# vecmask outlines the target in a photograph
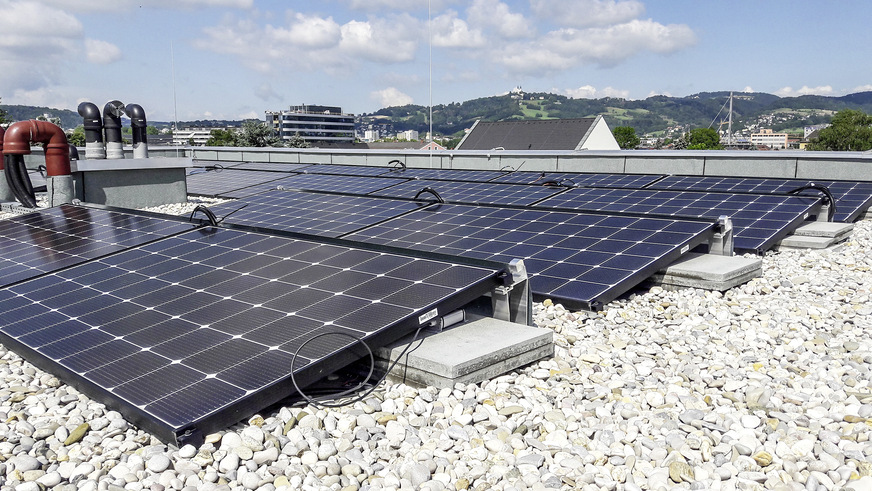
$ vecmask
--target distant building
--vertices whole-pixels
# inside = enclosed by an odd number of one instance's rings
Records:
[[[773,149],[784,149],[788,147],[788,134],[784,133],[776,133],[771,129],[760,129],[759,132],[751,134],[751,144],[755,146],[764,146]]]
[[[204,146],[211,136],[211,131],[217,128],[183,128],[174,131],[172,137],[172,145],[189,145]]]
[[[513,120],[494,122],[477,121],[457,146],[457,150],[617,150],[621,149],[602,116],[591,118],[541,120]]]
[[[362,140],[365,142],[373,142],[379,140],[380,135],[378,130],[365,130],[364,133]]]
[[[415,141],[419,140],[419,132],[415,130],[408,130],[397,133],[397,140]]]
[[[266,111],[266,122],[282,140],[291,140],[297,133],[306,141],[312,144],[323,142],[333,143],[337,142],[354,143],[354,115],[343,113],[341,107],[310,105],[301,106],[291,106],[288,111]]]

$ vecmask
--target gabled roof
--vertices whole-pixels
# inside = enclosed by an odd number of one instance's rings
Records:
[[[489,150],[501,147],[506,150],[579,150],[599,118],[578,118],[576,119],[529,120],[514,120],[494,122],[486,122],[478,121],[456,149],[469,150]]]

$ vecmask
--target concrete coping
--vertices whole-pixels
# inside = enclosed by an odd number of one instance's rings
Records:
[[[71,168],[72,172],[104,171],[127,170],[156,169],[183,168],[189,168],[194,166],[191,157],[156,157],[154,158],[132,159],[91,159],[75,160],[71,161]]]

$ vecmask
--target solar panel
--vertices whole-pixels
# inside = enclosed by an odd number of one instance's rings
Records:
[[[317,165],[313,165],[304,170],[306,173],[317,174],[367,176],[378,176],[386,174],[392,170],[392,167],[382,166],[360,166],[350,165],[328,164],[321,164]]]
[[[351,234],[346,237],[373,243],[503,262],[516,258],[524,258],[533,292],[539,298],[546,297],[561,301],[569,307],[597,309],[622,294],[698,245],[710,240],[713,230],[712,222],[636,217],[602,214],[560,212],[459,205],[435,205]]]
[[[494,289],[502,269],[375,252],[350,245],[327,244],[225,229],[203,228],[172,237],[0,290],[0,339],[28,359],[124,414],[126,418],[167,442],[201,444],[204,434],[221,429],[291,394],[291,359],[300,350],[293,372],[302,387],[366,354],[357,339],[376,347],[403,337],[436,316],[448,313]]]
[[[61,205],[0,221],[0,286],[4,286],[141,244],[190,229],[191,224],[118,212],[72,205]]]
[[[337,237],[379,222],[420,208],[428,204],[418,202],[357,196],[322,194],[282,190],[274,190],[243,199],[249,205],[237,211],[242,204],[237,201],[211,207],[218,217],[233,212],[224,223],[228,223],[287,231],[308,233],[322,236]]]
[[[709,218],[715,220],[722,215],[730,216],[734,227],[734,246],[738,251],[763,253],[805,221],[811,215],[816,214],[820,204],[819,198],[749,194],[711,193],[676,191],[634,190],[598,188],[576,188],[538,203],[536,207],[682,217]]]
[[[396,179],[373,177],[308,174],[300,174],[263,185],[256,186],[237,192],[235,197],[244,197],[274,189],[280,186],[286,189],[343,193],[363,195],[389,187],[406,181],[402,179]]]
[[[575,186],[627,188],[642,188],[662,178],[662,175],[635,174],[576,173],[518,172],[514,172],[493,180],[492,182],[523,184],[541,184],[549,181],[562,183],[569,186]]]
[[[226,167],[229,167],[236,170],[253,170],[260,171],[283,172],[294,172],[301,171],[306,168],[311,167],[311,164],[283,163],[259,162],[245,162]]]
[[[445,180],[465,181],[470,182],[483,182],[490,181],[506,174],[506,172],[502,171],[464,170],[453,169],[411,168],[406,168],[405,170],[397,169],[389,174],[391,176],[418,179]]]
[[[401,198],[414,198],[424,187],[429,187],[438,192],[445,201],[457,203],[486,204],[513,205],[529,205],[565,190],[564,188],[473,182],[421,180],[413,180],[372,193],[372,195],[385,196]]]
[[[836,199],[836,213],[834,217],[834,221],[852,222],[861,216],[872,204],[872,182],[866,181],[846,181],[748,178],[691,176],[669,176],[651,186],[652,189],[679,189],[705,191],[739,192],[769,194],[784,194],[811,182],[827,187]],[[818,193],[812,189],[802,193],[813,196]]]
[[[277,180],[286,177],[284,174],[274,172],[239,170],[225,168],[213,170],[191,169],[186,177],[188,194],[212,196],[239,197],[233,192],[241,189]]]

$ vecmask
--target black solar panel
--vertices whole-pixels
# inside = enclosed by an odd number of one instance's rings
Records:
[[[378,176],[383,175],[391,171],[393,167],[383,166],[360,166],[350,165],[328,164],[321,164],[319,165],[313,165],[305,169],[305,173],[354,176]]]
[[[718,177],[688,176],[669,176],[651,186],[652,189],[677,189],[706,191],[742,192],[768,194],[783,194],[812,182],[827,187],[836,199],[837,212],[834,217],[834,221],[853,222],[872,205],[872,181],[842,181],[750,178]],[[816,190],[803,191],[803,194],[816,195]]]
[[[239,170],[224,168],[215,170],[191,169],[186,177],[188,194],[211,196],[238,197],[235,191],[284,178],[285,174],[273,172]]]
[[[414,198],[425,186],[434,189],[446,202],[480,204],[519,205],[529,205],[560,192],[565,188],[472,182],[419,180],[413,180],[372,193],[373,195],[403,198]],[[423,194],[425,199],[433,199],[433,195]]]
[[[417,179],[448,180],[475,182],[483,182],[490,181],[506,174],[506,172],[500,171],[468,170],[449,169],[413,168],[407,168],[403,170],[398,169],[387,175],[398,177]]]
[[[711,239],[713,224],[708,222],[644,218],[602,214],[565,213],[544,211],[457,205],[435,205],[363,230],[347,237],[374,243],[504,262],[517,258],[525,259],[533,293],[539,297],[548,297],[562,302],[572,308],[598,308],[636,285],[689,250]]]
[[[190,224],[117,212],[71,205],[62,205],[0,221],[0,286],[4,286],[138,245],[163,237],[191,229]]]
[[[514,172],[493,180],[492,182],[523,184],[541,184],[547,182],[557,182],[567,186],[592,187],[635,188],[642,188],[654,182],[663,177],[662,175],[634,174],[566,173],[531,172]]]
[[[710,193],[677,191],[635,190],[595,188],[579,188],[571,190],[539,203],[536,207],[593,211],[717,219],[721,215],[730,216],[734,226],[734,248],[744,252],[763,253],[817,212],[821,201],[817,198],[752,194]]]
[[[362,195],[401,183],[406,180],[374,177],[308,174],[300,174],[264,185],[257,186],[236,192],[242,197],[250,196],[254,194],[274,189],[279,185],[285,189],[332,192],[337,192]]]
[[[243,204],[238,201],[213,206],[212,210],[219,216],[234,212],[224,223],[228,223],[288,231],[308,233],[322,236],[337,237],[357,230],[363,227],[421,208],[425,203],[358,196],[319,194],[315,193],[281,190],[274,190],[243,199],[247,206],[234,213]]]
[[[324,244],[225,229],[199,229],[0,290],[0,339],[35,363],[65,379],[93,397],[122,412],[130,420],[164,440],[176,443],[201,442],[204,435],[231,424],[294,392],[289,378],[292,355],[305,344],[293,369],[302,387],[366,354],[355,340],[362,339],[376,347],[408,334],[435,315],[446,314],[495,288],[500,269],[456,264],[369,251],[349,246]]]
[[[229,167],[236,170],[252,170],[261,171],[284,172],[302,172],[306,168],[311,167],[311,164],[283,163],[255,162],[245,162],[226,167]]]

